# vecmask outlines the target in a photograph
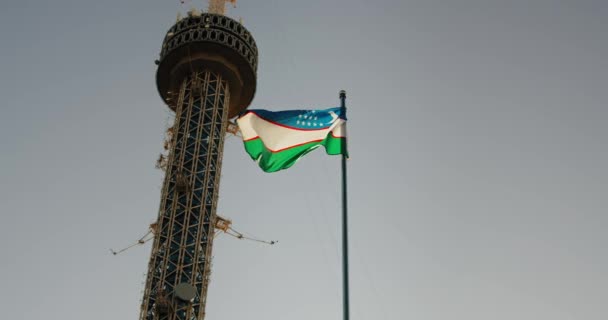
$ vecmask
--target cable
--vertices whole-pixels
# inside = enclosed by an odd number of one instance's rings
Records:
[[[131,248],[140,245],[142,245],[155,238],[154,237],[154,236],[147,238],[151,233],[154,233],[156,226],[156,224],[151,224],[150,227],[149,231],[145,234],[136,242],[120,250],[116,251],[111,248],[109,249],[110,251],[113,255],[117,255],[121,253],[126,251]]]
[[[245,235],[237,231],[231,227],[228,228],[228,231],[224,231],[225,233],[238,239],[241,239],[253,241],[270,245],[274,245],[274,244],[278,243],[278,240],[272,240],[268,241],[266,240],[262,240],[257,238],[245,236]],[[228,232],[230,231],[234,233]]]

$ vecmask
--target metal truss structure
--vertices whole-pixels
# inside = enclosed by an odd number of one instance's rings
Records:
[[[205,313],[205,306],[210,274],[213,236],[217,230],[226,231],[230,226],[228,220],[218,219],[216,213],[224,139],[229,123],[228,119],[237,115],[248,107],[255,93],[258,52],[253,37],[239,22],[217,13],[199,13],[191,10],[188,17],[178,20],[168,31],[163,42],[159,60],[156,81],[160,96],[176,114],[173,126],[168,132],[171,138],[165,145],[169,152],[168,157],[160,156],[156,166],[165,170],[166,174],[163,186],[158,220],[154,227],[154,239],[141,308],[140,320],[203,320]]]
[[[141,320],[152,320],[203,319],[205,300],[210,275],[212,245],[219,187],[223,145],[228,121],[229,85],[219,74],[208,71],[192,73],[190,77],[183,80],[178,97],[173,137],[162,191],[161,204],[142,305]],[[176,289],[181,285],[189,286],[196,292],[191,299],[180,297]]]

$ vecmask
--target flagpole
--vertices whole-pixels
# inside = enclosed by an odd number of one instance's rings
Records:
[[[347,156],[347,138],[345,136],[342,147],[342,157],[341,161],[342,169],[342,251],[343,293],[343,320],[349,320],[349,285],[348,262],[348,231],[347,208],[347,168],[346,164]],[[346,106],[345,102],[346,98],[346,92],[342,89],[339,93],[341,113],[342,117],[346,120]]]

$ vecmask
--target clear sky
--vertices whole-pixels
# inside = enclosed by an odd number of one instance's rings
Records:
[[[481,320],[608,320],[608,200],[608,3],[604,0],[393,0],[243,0],[228,15],[242,18],[255,37],[260,51],[258,89],[252,108],[278,109],[336,107],[340,88],[348,91],[350,148],[349,173],[350,196],[352,319]],[[2,1],[0,7],[0,308],[3,319],[137,319],[150,245],[113,257],[107,248],[120,248],[138,239],[157,215],[163,173],[154,169],[170,114],[157,94],[154,79],[162,38],[183,6],[176,0],[100,0]],[[340,198],[339,159],[316,151],[287,171],[265,175],[247,156],[238,137],[227,138],[218,214],[233,219],[235,229],[280,243],[272,247],[221,236],[215,240],[213,272],[208,298],[207,319],[296,320],[341,320],[339,233]]]

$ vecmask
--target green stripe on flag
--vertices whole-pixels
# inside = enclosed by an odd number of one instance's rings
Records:
[[[257,138],[244,142],[245,148],[247,152],[253,160],[257,162],[262,170],[266,172],[274,172],[291,167],[294,164],[303,156],[319,147],[324,146],[327,154],[332,155],[342,154],[343,142],[345,138],[334,137],[330,134],[327,138],[322,141],[311,142],[276,152],[268,150],[263,143],[260,138]]]

